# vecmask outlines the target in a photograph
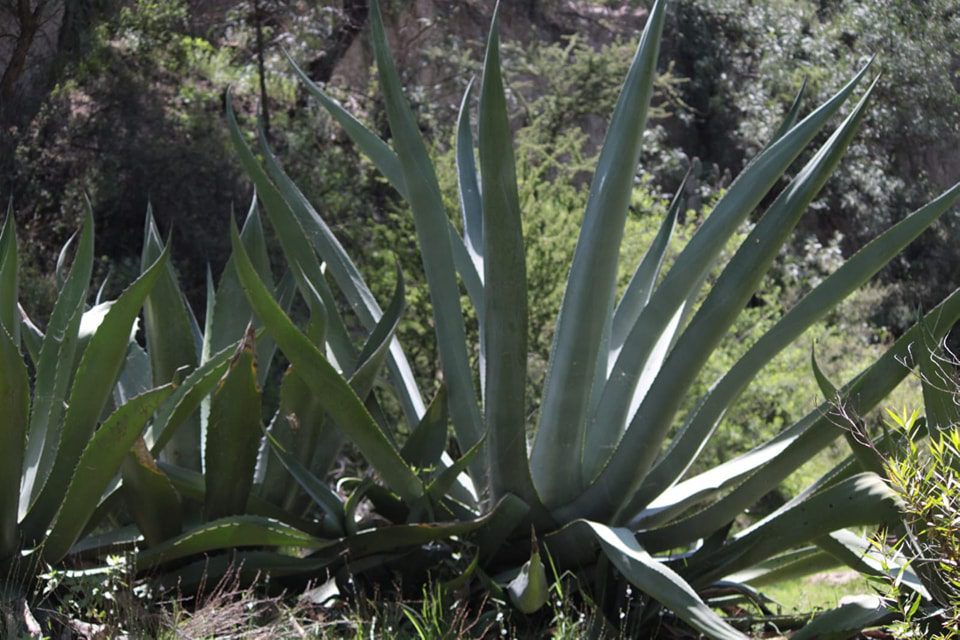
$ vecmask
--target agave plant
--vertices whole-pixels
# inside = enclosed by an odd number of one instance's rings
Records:
[[[861,566],[848,548],[829,543],[830,534],[852,527],[896,521],[896,500],[874,469],[853,456],[772,514],[734,534],[730,526],[746,509],[844,432],[828,416],[832,398],[768,442],[701,474],[687,472],[733,402],[771,359],[866,281],[960,199],[960,184],[908,216],[856,253],[783,316],[683,415],[683,400],[714,349],[731,327],[802,214],[834,170],[864,116],[876,79],[827,139],[775,198],[771,193],[799,156],[848,100],[869,69],[869,63],[838,93],[801,119],[799,95],[776,135],[731,185],[667,272],[660,271],[680,205],[677,198],[625,291],[616,291],[618,255],[653,85],[666,2],[655,1],[611,120],[598,162],[557,325],[537,422],[528,425],[525,394],[528,294],[511,137],[499,61],[497,19],[493,20],[480,85],[477,164],[470,117],[471,87],[464,96],[456,131],[462,235],[445,210],[433,166],[391,60],[377,3],[371,5],[372,40],[393,146],[377,137],[291,63],[309,90],[410,205],[431,297],[444,389],[428,410],[392,328],[401,306],[396,299],[383,314],[356,267],[312,205],[284,172],[261,133],[258,158],[247,144],[228,102],[228,119],[236,148],[287,257],[297,288],[316,318],[303,333],[272,297],[234,229],[234,268],[253,312],[291,364],[301,398],[310,398],[312,421],[326,414],[337,432],[352,440],[378,475],[378,482],[365,481],[345,503],[327,489],[305,461],[318,455],[318,443],[287,433],[301,460],[271,440],[271,460],[282,462],[328,520],[342,526],[343,536],[300,563],[261,551],[242,555],[245,566],[292,573],[330,565],[336,553],[348,550],[353,561],[453,536],[478,548],[471,572],[492,577],[523,611],[535,611],[548,597],[542,545],[559,571],[612,566],[622,578],[709,638],[743,637],[716,615],[700,595],[721,584],[749,591],[749,583],[837,562]],[[881,358],[836,391],[844,403],[857,414],[870,410],[908,374],[901,361],[925,330],[939,340],[960,316],[958,290],[899,338]],[[411,435],[403,447],[397,444],[397,427],[357,382],[356,351],[327,281],[333,280],[359,321],[378,338]],[[703,285],[731,236],[770,194],[772,201],[706,294]],[[463,285],[479,319],[479,367],[471,366],[459,286]],[[360,531],[353,514],[361,497],[369,497],[392,526]],[[447,409],[461,458],[454,460],[444,452]],[[198,530],[191,538],[202,551],[207,533]],[[296,425],[303,417],[294,411],[286,415]]]
[[[19,260],[14,218],[10,207],[0,235],[0,404],[0,460],[0,561],[8,577],[5,586],[20,586],[40,567],[62,561],[71,552],[75,542],[99,520],[101,498],[116,489],[114,479],[149,419],[174,390],[173,384],[150,385],[137,394],[121,398],[117,390],[141,307],[168,263],[168,251],[160,251],[137,280],[115,300],[88,308],[87,303],[94,258],[92,214],[87,210],[71,267],[66,269],[66,250],[59,261],[60,293],[43,332],[31,321],[18,303]]]
[[[875,273],[960,198],[960,185],[907,217],[858,252],[781,318],[685,415],[679,415],[685,394],[754,291],[793,227],[835,168],[864,116],[872,84],[820,148],[774,199],[701,302],[703,283],[729,239],[852,94],[870,65],[826,102],[801,120],[798,97],[773,141],[743,170],[666,273],[659,272],[680,206],[677,198],[623,294],[616,292],[618,252],[637,164],[664,20],[665,1],[652,8],[601,150],[561,309],[537,423],[527,424],[525,386],[528,296],[512,146],[498,55],[497,18],[491,28],[479,97],[478,168],[470,123],[471,88],[465,94],[456,131],[462,236],[444,209],[435,173],[390,57],[377,4],[371,6],[372,39],[393,142],[392,149],[295,68],[310,91],[410,204],[430,293],[445,388],[427,410],[393,330],[402,305],[398,296],[384,314],[329,227],[282,169],[261,134],[262,161],[250,150],[227,104],[232,136],[314,319],[303,334],[273,299],[236,231],[233,236],[235,272],[254,312],[289,361],[298,399],[311,405],[285,414],[292,425],[327,420],[331,433],[352,439],[378,475],[381,484],[366,482],[344,503],[320,482],[313,462],[326,445],[288,428],[285,437],[300,459],[270,438],[265,468],[282,463],[324,516],[345,534],[306,560],[313,569],[330,565],[335,553],[348,549],[354,560],[456,535],[477,546],[476,574],[497,576],[520,609],[533,611],[546,601],[546,572],[531,527],[558,569],[580,569],[608,561],[632,585],[711,638],[740,637],[697,596],[729,578],[745,583],[832,562],[857,562],[825,538],[845,528],[896,520],[896,500],[875,472],[852,457],[786,505],[748,528],[731,535],[733,519],[841,434],[824,404],[771,440],[715,468],[688,478],[687,472],[728,409],[765,364]],[[836,392],[857,413],[874,407],[908,372],[899,362],[925,328],[939,340],[960,316],[960,293],[954,292],[874,363]],[[332,278],[384,358],[412,435],[401,449],[395,440],[396,427],[358,381],[357,353],[327,281]],[[472,370],[460,294],[462,283],[480,321],[479,368]],[[361,497],[370,497],[393,526],[359,532],[353,514]],[[249,567],[294,572],[308,569],[280,556],[251,551],[243,560]],[[444,453],[447,409],[462,457],[455,461]],[[185,535],[202,551],[213,534],[200,530]],[[157,560],[167,560],[181,539],[162,548]],[[288,487],[286,505],[294,504],[297,489]]]

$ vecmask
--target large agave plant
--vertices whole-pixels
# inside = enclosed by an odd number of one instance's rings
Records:
[[[5,587],[21,587],[38,568],[64,560],[84,532],[99,520],[101,497],[116,490],[115,476],[152,415],[175,390],[172,384],[150,385],[126,397],[119,391],[129,346],[142,305],[166,267],[169,253],[160,250],[138,279],[115,300],[88,308],[87,301],[94,260],[92,215],[88,211],[76,243],[73,265],[67,270],[63,253],[60,262],[59,296],[43,332],[29,319],[18,303],[19,260],[12,208],[0,233],[0,563],[6,575]]]
[[[666,274],[660,269],[679,209],[678,198],[623,294],[616,292],[618,254],[650,102],[666,2],[655,2],[611,120],[597,166],[559,317],[536,425],[527,424],[525,386],[528,295],[512,145],[499,62],[497,20],[493,20],[480,89],[477,164],[470,121],[471,89],[464,96],[457,131],[457,159],[463,234],[451,223],[418,125],[403,96],[376,3],[371,6],[372,40],[393,143],[388,146],[294,66],[308,89],[405,199],[412,212],[430,293],[445,391],[427,410],[400,345],[391,338],[386,364],[412,433],[404,448],[396,446],[394,425],[348,380],[356,352],[326,281],[333,279],[362,325],[381,331],[385,316],[331,230],[282,169],[261,134],[258,159],[248,146],[228,105],[228,117],[236,147],[288,257],[299,291],[324,322],[303,334],[270,296],[234,233],[234,264],[253,311],[290,362],[311,397],[365,456],[384,486],[367,483],[344,505],[322,490],[308,466],[285,462],[329,519],[343,524],[354,554],[378,553],[453,534],[478,546],[479,571],[499,578],[520,608],[534,611],[546,598],[544,566],[536,542],[531,556],[531,526],[559,569],[579,569],[608,561],[624,579],[710,638],[740,637],[697,595],[726,580],[745,586],[831,562],[856,564],[855,553],[829,540],[849,527],[894,521],[896,502],[879,476],[853,456],[789,503],[748,528],[731,534],[733,520],[841,434],[825,403],[771,440],[702,474],[686,473],[732,403],[770,360],[875,273],[960,198],[960,185],[910,215],[862,249],[790,310],[685,415],[679,412],[695,379],[750,297],[791,231],[837,165],[867,111],[872,84],[809,160],[778,193],[703,299],[701,288],[727,242],[856,90],[870,64],[826,102],[801,119],[798,98],[776,135],[732,184]],[[909,371],[901,362],[924,329],[939,340],[960,316],[960,292],[954,292],[867,369],[836,391],[849,410],[862,414],[876,405]],[[354,533],[357,495],[367,495],[397,527]],[[472,370],[459,286],[463,285],[480,321],[479,370]],[[455,462],[443,453],[447,406],[461,457]],[[392,531],[395,537],[366,546],[355,541]],[[442,522],[431,530],[413,523]]]

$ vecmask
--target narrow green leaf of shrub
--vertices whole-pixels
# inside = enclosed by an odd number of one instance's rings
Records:
[[[173,391],[172,385],[165,385],[133,399],[109,416],[85,446],[64,494],[59,497],[62,501],[50,531],[43,544],[41,553],[45,562],[55,564],[65,557],[84,529],[112,478],[117,474],[123,461],[142,432],[146,422],[165,397]]]
[[[446,447],[447,440],[448,413],[446,387],[441,385],[422,420],[411,433],[400,452],[402,457],[412,466],[421,469],[427,469],[437,466]]]
[[[370,17],[377,68],[389,122],[407,191],[406,197],[412,209],[420,251],[429,287],[441,363],[450,395],[451,418],[462,447],[471,448],[483,435],[483,425],[467,352],[463,313],[461,307],[448,228],[449,222],[435,173],[415,119],[402,93],[398,74],[388,50],[378,2],[373,1],[370,7]],[[485,482],[485,469],[481,463],[473,467],[474,477]]]
[[[331,545],[331,541],[316,538],[276,520],[253,515],[238,515],[219,519],[202,525],[162,544],[140,551],[135,562],[135,570],[139,572],[156,567],[164,563],[198,554],[212,551],[264,546],[309,548],[316,549]]]
[[[748,350],[714,387],[681,432],[674,439],[668,451],[647,477],[624,513],[636,513],[683,475],[711,436],[728,408],[768,362],[878,271],[921,233],[960,200],[960,183],[927,205],[914,212],[867,244],[792,308]]]
[[[253,308],[288,359],[299,370],[324,407],[346,434],[353,440],[369,462],[381,475],[388,485],[405,499],[414,500],[424,494],[422,485],[380,429],[351,388],[309,340],[296,328],[269,294],[258,277],[241,243],[234,224],[231,236],[238,275]]]
[[[169,254],[168,248],[163,251],[154,264],[123,292],[108,311],[96,333],[91,337],[80,361],[71,391],[60,440],[55,446],[56,455],[50,474],[37,499],[24,520],[23,530],[28,541],[39,537],[52,520],[67,488],[81,454],[94,431],[125,359],[132,329],[146,298],[156,281],[164,272]]]
[[[153,546],[180,534],[182,526],[182,516],[179,496],[167,476],[160,470],[142,438],[136,441],[121,465],[122,489],[124,502],[148,545]]]
[[[479,112],[479,151],[483,197],[482,204],[484,288],[484,307],[481,319],[484,329],[485,375],[484,415],[491,497],[496,500],[506,493],[515,494],[532,506],[540,502],[531,478],[526,443],[526,377],[528,320],[525,254],[512,138],[500,68],[499,45],[499,12],[492,20],[484,65]]]
[[[88,202],[75,257],[50,316],[37,362],[34,385],[34,396],[24,464],[24,478],[21,491],[20,514],[21,520],[36,499],[53,466],[60,440],[63,413],[76,358],[78,333],[94,262],[94,226],[92,213]]]
[[[910,588],[927,600],[932,598],[920,579],[910,566],[911,561],[902,553],[894,549],[878,549],[874,541],[849,529],[843,529],[814,540],[818,547],[836,558],[844,564],[862,574],[888,578]]]
[[[244,513],[251,489],[262,430],[261,419],[261,394],[257,382],[254,331],[251,325],[212,396],[205,451],[205,478],[206,482],[204,517],[208,520]]]
[[[648,106],[652,95],[665,12],[666,0],[658,0],[652,7],[639,45],[613,114],[595,172],[553,340],[537,430],[531,456],[531,470],[534,482],[545,504],[551,508],[567,501],[581,490],[579,473],[572,471],[580,468],[586,422],[605,318],[601,311],[611,307],[619,253],[629,200],[639,159]]]
[[[7,559],[19,549],[19,538],[17,530],[21,475],[30,404],[30,387],[27,369],[14,340],[4,326],[0,325],[0,409],[0,559]]]

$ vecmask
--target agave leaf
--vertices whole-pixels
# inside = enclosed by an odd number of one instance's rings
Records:
[[[311,288],[321,295],[327,314],[327,337],[334,356],[344,369],[351,369],[355,364],[356,354],[336,305],[335,299],[327,284],[319,261],[294,214],[264,170],[244,139],[233,111],[232,100],[228,94],[227,105],[227,118],[232,141],[241,163],[256,187],[258,196],[276,232],[302,295],[309,301],[312,295]]]
[[[292,454],[284,450],[269,433],[265,438],[272,453],[315,503],[319,507],[329,516],[334,526],[343,534],[344,528],[344,505],[338,496],[324,483],[314,475]]]
[[[158,455],[186,419],[195,412],[202,402],[213,390],[228,368],[230,359],[239,347],[239,341],[224,348],[219,352],[205,360],[205,362],[190,373],[161,407],[158,411],[155,419],[148,432],[147,441],[154,456]]]
[[[914,590],[925,599],[930,600],[930,594],[914,571],[909,566],[910,562],[901,552],[891,549],[878,550],[874,544],[865,537],[844,528],[814,540],[817,546],[844,564],[862,574],[889,578]]]
[[[811,345],[811,367],[813,371],[815,379],[822,394],[829,400],[837,396],[837,388],[829,379],[818,363],[815,352],[815,345]]]
[[[495,12],[491,26],[484,65],[479,114],[479,151],[483,197],[482,210],[484,269],[484,306],[482,320],[485,339],[485,381],[484,412],[491,494],[495,500],[507,493],[515,494],[532,506],[540,503],[531,478],[526,445],[526,423],[527,299],[525,256],[513,147],[500,68],[499,45],[499,13]]]
[[[470,449],[463,454],[456,462],[444,469],[433,478],[427,487],[427,493],[436,500],[440,500],[450,489],[458,478],[467,468],[477,456],[483,445],[484,440],[481,440]]]
[[[421,421],[411,433],[400,452],[402,457],[413,467],[425,469],[437,466],[446,447],[448,418],[446,387],[441,385],[428,410]]]
[[[207,309],[203,337],[205,344],[201,361],[205,362],[210,356],[228,347],[233,348],[242,337],[248,324],[253,320],[255,328],[259,326],[240,286],[230,258],[220,277],[218,286],[214,287],[212,277],[208,269]],[[257,272],[269,290],[277,297],[283,308],[287,309],[292,299],[293,290],[286,291],[282,281],[278,287],[274,287],[265,235],[257,203],[256,193],[254,194],[240,234]],[[265,382],[276,348],[274,341],[268,335],[258,336],[257,346],[258,380],[261,385]]]
[[[660,529],[640,534],[646,548],[654,550],[673,548],[705,536],[731,520],[841,434],[830,415],[831,405],[825,403],[771,440],[749,452],[711,470],[711,474],[747,479],[716,503],[688,518]],[[878,359],[841,389],[840,394],[852,413],[863,415],[875,406],[901,381],[909,370],[901,363],[920,334],[920,325],[915,325],[906,332]],[[960,317],[960,289],[959,288],[926,315],[934,324],[936,338],[942,337]]]
[[[65,557],[84,529],[112,478],[117,474],[124,459],[140,435],[147,421],[165,397],[173,391],[173,386],[168,384],[136,397],[109,416],[85,446],[73,472],[50,530],[43,544],[41,553],[45,562],[55,564]]]
[[[48,526],[57,512],[85,446],[94,432],[100,417],[111,395],[113,387],[125,359],[132,329],[146,298],[157,280],[164,272],[169,255],[169,246],[161,254],[151,267],[141,274],[139,278],[123,292],[110,308],[99,328],[90,339],[76,371],[59,442],[54,443],[56,455],[50,474],[37,499],[30,509],[23,523],[23,529],[26,540],[37,540]]]
[[[20,318],[22,347],[24,346],[35,369],[39,362],[39,356],[44,337],[44,334],[29,317],[21,305],[17,304]]]
[[[433,167],[415,119],[402,93],[398,75],[388,49],[378,2],[371,2],[370,12],[375,58],[389,122],[407,191],[406,196],[412,210],[423,264],[429,287],[441,363],[450,395],[451,418],[461,446],[468,449],[482,438],[483,424],[474,386],[467,352],[463,315],[455,272],[448,226],[449,222]],[[480,463],[473,466],[475,480],[485,478],[485,468]]]
[[[284,52],[293,69],[308,90],[340,125],[348,136],[372,162],[403,198],[409,201],[408,192],[399,158],[387,144],[345,110],[340,103],[326,95],[293,60],[288,53]],[[305,217],[311,222],[303,224],[308,233],[314,232],[312,239],[320,255],[329,262],[334,262],[334,254],[340,254],[348,271],[356,271],[336,239],[300,191],[279,168],[271,154],[265,149],[270,174],[281,186],[285,193],[294,197],[302,207],[298,214],[303,222]],[[477,310],[481,310],[483,296],[482,269],[474,265],[472,253],[447,217],[444,222],[450,242],[455,266],[463,281],[469,297]],[[369,298],[369,291],[358,276],[353,286],[360,285],[357,292],[363,298]],[[374,301],[364,299],[364,305],[376,314]],[[334,275],[342,289],[347,290],[347,285]],[[356,311],[357,303],[350,301]]]
[[[599,494],[609,495],[611,486],[628,486],[635,492],[658,453],[657,447],[649,444],[662,442],[684,395],[759,283],[770,264],[807,207],[822,187],[838,163],[863,118],[874,83],[853,111],[775,201],[741,246],[722,273],[675,348],[666,359],[655,380],[630,422],[621,444],[597,481]],[[623,388],[615,377],[618,371],[616,364],[609,393],[605,390],[597,416],[598,422],[612,421],[620,424],[625,417],[618,390]]]
[[[471,80],[468,84],[461,102],[457,122],[456,147],[456,161],[458,177],[458,189],[464,233],[462,238],[478,275],[484,273],[483,216],[483,205],[478,181],[469,105],[475,80]],[[495,72],[499,73],[499,64]],[[479,307],[478,315],[482,314]]]
[[[126,505],[148,545],[156,545],[179,534],[182,528],[182,519],[180,499],[171,482],[159,468],[146,446],[145,441],[141,438],[136,441],[121,465],[122,489]]]
[[[326,472],[341,449],[343,438],[341,430],[331,421],[325,418],[322,406],[295,368],[291,366],[281,386],[281,407],[270,429],[270,433],[282,447],[297,451],[298,460],[317,472]],[[404,306],[405,297],[402,272],[398,263],[395,290],[390,304],[372,332],[357,359],[359,364],[348,381],[359,398],[372,400],[371,392],[387,355],[389,346],[400,320]],[[262,495],[293,510],[299,494],[285,471],[270,463],[269,451],[264,450],[261,457],[263,464],[258,472],[263,478]],[[310,305],[316,314],[323,314],[323,303],[314,289],[307,283],[313,299]],[[323,345],[323,340],[312,335],[313,343],[320,349]]]
[[[19,260],[14,217],[12,211],[12,206],[8,206],[7,214],[3,226],[0,230],[0,324],[7,332],[13,340],[13,344],[18,348],[20,344],[20,320],[18,308],[18,300]]]
[[[755,161],[750,163],[716,205],[714,210],[681,253],[631,330],[612,370],[598,407],[597,422],[623,420],[639,377],[656,343],[681,306],[694,297],[712,263],[736,229],[828,119],[842,104],[866,71],[866,66],[848,85],[779,140],[763,151]],[[612,496],[624,496],[624,488],[628,487],[627,495],[632,495],[659,449],[648,441],[638,448],[636,434],[630,436],[630,429],[598,478],[578,501],[585,505],[592,505],[592,511],[577,513],[597,517],[614,508]],[[638,452],[643,455],[638,466],[636,456]],[[614,493],[609,493],[612,486],[618,487]],[[671,392],[670,397],[681,395]]]
[[[311,461],[323,450],[330,449],[329,457],[334,457],[341,447],[343,437],[340,431],[332,421],[325,419],[322,406],[296,368],[291,366],[284,374],[280,388],[280,405],[268,429],[268,436],[262,441],[255,479],[260,497],[292,511],[305,506],[302,494],[297,490],[297,481],[291,474],[283,460],[273,454],[272,444],[286,451],[306,468],[322,475],[327,472],[327,465],[320,463],[314,465]]]
[[[395,286],[389,305],[369,335],[357,359],[358,365],[355,371],[351,375],[351,383],[361,398],[365,398],[370,393],[376,376],[380,371],[388,353],[389,346],[394,336],[405,308],[405,289],[403,273],[398,260],[395,266]]]
[[[422,545],[434,541],[468,534],[486,525],[494,514],[500,514],[499,504],[488,516],[470,521],[429,525],[401,525],[368,530],[359,533],[355,536],[321,544],[317,543],[318,551],[304,558],[263,551],[244,551],[207,558],[177,571],[165,583],[171,587],[198,586],[201,580],[214,580],[223,575],[236,575],[238,569],[240,578],[248,580],[266,575],[277,577],[320,572],[334,564],[349,560],[351,568],[355,570],[362,565],[362,560],[368,558],[373,566],[383,562],[375,556]],[[190,541],[199,547],[201,542],[214,543],[213,536],[208,535],[205,540]],[[219,544],[212,548],[228,547],[237,545]],[[292,543],[303,548],[309,545]],[[226,523],[232,528],[234,523]]]
[[[690,585],[661,561],[653,557],[640,546],[630,530],[623,528],[614,528],[592,521],[576,520],[562,530],[577,546],[595,541],[609,560],[626,579],[638,589],[658,601],[699,632],[715,640],[745,640],[745,636],[728,625],[704,603]]]
[[[648,106],[652,95],[666,2],[658,0],[652,7],[639,45],[613,114],[592,182],[587,206],[557,322],[535,440],[531,453],[531,470],[536,488],[549,508],[568,501],[582,489],[579,474],[571,471],[580,468],[586,422],[605,318],[596,311],[610,308],[617,274],[617,262],[629,200],[639,159]]]
[[[690,173],[688,172],[674,196],[657,234],[641,260],[616,308],[614,319],[608,368],[612,366],[623,345],[630,330],[649,301],[660,273],[663,262],[684,200],[683,195]]]
[[[883,599],[875,595],[864,595],[846,598],[847,602],[839,607],[817,615],[813,620],[791,636],[791,640],[841,640],[858,636],[860,631],[865,628],[883,625],[896,619],[896,614],[888,609]]]
[[[88,557],[102,558],[106,555],[134,551],[138,542],[142,542],[143,537],[136,526],[132,525],[115,529],[111,529],[103,533],[84,537],[72,546],[69,554],[71,559]]]
[[[485,525],[477,530],[473,536],[478,547],[483,560],[487,560],[496,554],[507,539],[522,523],[526,518],[530,510],[530,506],[516,496],[508,494],[501,499],[496,516],[490,517]]]
[[[795,126],[799,117],[801,105],[807,84],[807,78],[805,77],[802,82],[800,87],[783,120],[767,145],[768,146],[772,144],[781,138]]]
[[[321,575],[328,567],[334,563],[335,559],[325,555],[317,559],[303,558],[273,551],[245,550],[237,550],[232,553],[209,556],[175,569],[165,570],[163,574],[157,578],[156,582],[164,591],[175,591],[180,594],[197,593],[211,584],[218,584],[226,577],[233,583],[242,586],[258,583],[266,577],[277,578],[292,576]]]
[[[21,520],[36,499],[53,466],[61,436],[63,412],[75,363],[79,328],[93,266],[94,240],[93,217],[88,202],[76,255],[50,316],[36,366],[33,399],[24,465],[24,473],[19,510]]]
[[[208,294],[208,311],[206,320],[208,324],[204,337],[209,339],[209,353],[216,353],[229,346],[235,345],[243,336],[249,323],[255,318],[232,267],[232,256],[225,266],[212,296]],[[275,294],[264,232],[255,193],[251,201],[240,235],[257,272],[269,290]],[[211,281],[208,291],[214,288]]]
[[[927,205],[917,210],[866,245],[799,302],[754,344],[713,388],[660,461],[650,473],[624,513],[636,513],[680,478],[694,460],[721,420],[726,411],[758,373],[773,357],[871,277],[960,199],[960,183]]]
[[[330,229],[288,176],[284,172],[261,136],[261,149],[266,159],[268,172],[278,185],[315,249],[324,260],[331,274],[361,322],[368,330],[372,330],[382,317],[382,312],[360,273]],[[422,399],[414,381],[412,370],[398,341],[394,338],[390,344],[389,368],[396,384],[408,423],[416,425],[425,410]]]
[[[70,250],[78,235],[75,231],[67,240],[62,247],[58,255],[55,267],[55,281],[58,293],[62,292],[68,279],[67,262]],[[84,199],[89,213],[90,208],[90,203],[88,199]]]
[[[135,561],[135,570],[139,572],[156,567],[164,563],[202,553],[224,549],[231,549],[254,546],[294,547],[316,549],[331,545],[331,541],[316,538],[276,520],[259,516],[245,515],[237,515],[223,518],[209,522],[168,541],[140,552]]]
[[[813,544],[802,548],[791,550],[753,564],[747,568],[724,577],[722,580],[748,584],[757,587],[792,580],[833,568],[841,564],[834,556],[823,551]]]
[[[249,497],[246,507],[247,514],[279,521],[299,530],[316,535],[336,535],[335,532],[329,531],[325,528],[326,523],[318,523],[307,520],[265,500],[253,493]],[[181,497],[201,504],[205,503],[205,481],[204,474],[172,465],[159,461],[158,466],[171,482]]]
[[[872,473],[861,473],[824,490],[802,502],[784,507],[745,530],[718,551],[694,559],[688,570],[695,584],[704,585],[793,547],[846,527],[873,524],[885,524],[898,521],[899,513],[895,495],[880,477]]]
[[[864,471],[870,471],[885,476],[885,464],[882,457],[865,438],[866,434],[862,421],[859,417],[852,416],[849,418],[855,422],[845,426],[844,437],[857,460]],[[837,398],[837,388],[829,379],[823,371],[816,358],[815,347],[811,346],[811,364],[815,378],[821,391],[829,402]]]
[[[146,351],[132,340],[128,346],[125,360],[113,391],[113,401],[115,406],[121,406],[132,398],[153,388],[153,382],[150,358]],[[184,367],[175,372],[171,379],[175,384],[179,384],[179,377],[190,367]]]
[[[0,558],[8,558],[19,549],[19,538],[17,530],[21,474],[30,403],[30,385],[27,369],[14,339],[4,326],[0,323],[0,406],[4,407],[0,413]]]
[[[391,444],[345,380],[338,374],[306,336],[298,331],[260,281],[240,241],[234,224],[231,235],[238,274],[252,306],[291,363],[302,371],[303,377],[327,411],[340,427],[357,445],[371,464],[380,474],[390,487],[406,499],[413,501],[424,493],[422,485]]]
[[[545,605],[549,598],[549,586],[544,565],[540,556],[540,552],[535,533],[531,534],[531,558],[523,564],[517,576],[508,584],[506,589],[511,601],[516,608],[525,614],[531,614],[537,611]]]
[[[244,513],[252,486],[254,470],[262,431],[261,420],[261,393],[257,384],[254,331],[251,325],[212,397],[205,453],[205,473],[206,487],[204,509],[204,518],[211,520]]]
[[[166,267],[151,291],[144,305],[144,327],[154,386],[165,384],[172,380],[176,371],[185,366],[196,368],[199,358],[193,335],[190,311],[180,287],[177,276],[171,264],[167,262]],[[200,424],[198,415],[191,415],[176,433],[162,454],[175,464],[200,470],[201,466],[200,445]],[[148,205],[141,261],[141,270],[147,270],[163,251],[163,245],[154,218],[152,210]]]

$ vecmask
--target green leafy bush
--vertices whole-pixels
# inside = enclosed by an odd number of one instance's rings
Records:
[[[891,415],[893,427],[904,435],[905,446],[892,453],[886,464],[887,472],[891,485],[901,499],[905,531],[887,553],[896,559],[901,554],[905,555],[927,591],[922,593],[906,588],[898,577],[890,582],[891,596],[902,619],[894,629],[899,638],[933,638],[941,640],[960,638],[960,431],[955,427],[935,432],[926,439],[922,436],[925,426],[916,413],[911,416]]]

